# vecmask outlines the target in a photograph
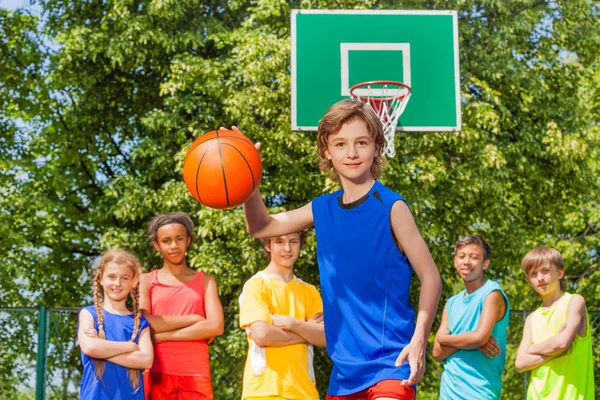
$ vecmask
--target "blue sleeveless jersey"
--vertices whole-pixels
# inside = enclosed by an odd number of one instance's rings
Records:
[[[80,400],[86,400],[133,399],[140,400],[144,400],[144,395],[143,380],[141,372],[138,372],[140,385],[136,393],[130,384],[128,379],[127,368],[120,366],[109,361],[105,362],[105,370],[102,377],[102,381],[97,380],[94,373],[95,369],[93,359],[81,352],[83,371],[80,387]],[[114,314],[104,311],[104,328],[107,340],[118,341],[129,341],[133,332],[134,322],[134,315],[122,315]],[[98,330],[98,319],[95,307],[91,305],[83,308],[93,316],[95,329]],[[134,341],[138,343],[141,331],[150,326],[149,322],[141,316],[139,332]]]
[[[506,333],[509,320],[510,305],[507,297],[498,283],[488,279],[482,287],[467,296],[465,289],[447,301],[448,325],[451,334],[459,334],[476,330],[479,323],[485,300],[490,293],[497,290],[503,295],[506,303],[506,311],[504,317],[494,325],[491,335],[497,339],[497,344],[501,350],[500,354],[490,359],[477,349],[467,350],[459,350],[446,359],[440,386],[440,400],[500,399],[502,384],[502,374],[504,370],[506,358]]]
[[[414,331],[414,312],[409,302],[409,292],[412,270],[407,257],[400,252],[393,236],[390,217],[393,204],[397,201],[405,201],[399,194],[395,193],[376,181],[367,194],[349,205],[342,202],[343,190],[318,197],[311,202],[317,241],[317,252],[324,309],[324,320],[328,353],[334,364],[329,382],[328,395],[347,395],[369,387],[380,381],[391,379],[403,380],[409,378],[410,372],[407,361],[399,368],[393,366],[402,349],[411,341]]]

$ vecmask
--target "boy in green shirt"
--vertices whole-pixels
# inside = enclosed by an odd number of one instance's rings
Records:
[[[519,372],[532,370],[526,399],[589,400],[595,398],[592,347],[590,327],[584,298],[580,295],[567,293],[564,275],[564,266],[561,254],[555,249],[543,246],[539,246],[528,253],[523,260],[521,265],[531,286],[542,298],[542,306],[528,316],[525,323],[522,340],[518,350],[515,365]]]

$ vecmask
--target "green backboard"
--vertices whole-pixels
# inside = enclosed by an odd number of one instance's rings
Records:
[[[396,131],[459,131],[461,127],[460,106],[457,11],[347,10],[293,10],[291,17],[292,59],[292,129],[299,131],[316,131],[321,118],[330,106],[340,100],[350,97],[350,88],[357,83],[378,80],[388,80],[399,81],[411,87],[412,94],[397,126]]]

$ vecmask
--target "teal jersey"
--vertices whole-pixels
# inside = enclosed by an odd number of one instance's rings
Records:
[[[506,311],[504,317],[494,325],[491,335],[497,339],[496,343],[501,348],[501,354],[490,359],[478,349],[466,350],[459,350],[446,359],[440,387],[440,400],[500,399],[502,384],[502,374],[504,370],[506,358],[506,335],[509,319],[509,301],[504,292],[498,283],[488,279],[482,287],[468,295],[465,290],[450,298],[447,303],[448,325],[450,334],[457,334],[475,331],[478,326],[485,300],[490,293],[497,290],[502,294],[506,302]]]

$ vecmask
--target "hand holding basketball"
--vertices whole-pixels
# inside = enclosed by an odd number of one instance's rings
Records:
[[[261,142],[256,142],[254,145],[256,149],[256,150],[260,152],[261,144]],[[231,129],[233,131],[239,132],[241,135],[241,131],[235,126],[232,126]],[[227,130],[226,128],[222,127],[218,128],[221,130]]]
[[[258,151],[261,143],[254,144],[235,127],[231,130],[221,129],[204,134],[192,144],[185,157],[183,175],[186,186],[195,199],[206,206],[219,209],[224,209],[236,207],[247,201],[258,187],[262,174],[262,165]]]

